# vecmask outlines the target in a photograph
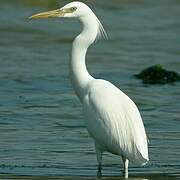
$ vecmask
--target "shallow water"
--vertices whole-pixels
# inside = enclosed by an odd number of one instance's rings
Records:
[[[45,10],[57,8],[58,1],[48,1],[18,0],[14,1],[6,0],[1,0],[0,22],[0,174],[48,176],[94,176],[96,172],[96,160],[93,143],[86,130],[83,122],[80,103],[73,91],[69,80],[68,69],[68,61],[72,40],[80,30],[79,22],[71,20],[54,20],[30,21],[26,18],[34,13]],[[94,10],[103,23],[109,37],[108,41],[100,41],[89,49],[87,57],[88,70],[96,77],[100,77],[111,81],[129,95],[136,103],[141,111],[150,142],[149,147],[150,163],[144,167],[130,166],[130,175],[160,179],[157,174],[169,174],[173,177],[180,177],[180,118],[180,83],[166,85],[146,86],[132,76],[144,68],[158,63],[169,69],[179,72],[180,68],[180,53],[179,49],[180,41],[179,35],[180,29],[180,2],[176,0],[154,0],[150,1],[140,0],[129,0],[115,1],[101,0],[97,2],[88,0],[87,2]],[[104,159],[103,176],[120,176],[122,167],[121,158],[106,153]],[[60,1],[62,6],[69,1]]]

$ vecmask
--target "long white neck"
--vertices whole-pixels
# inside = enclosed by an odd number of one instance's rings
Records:
[[[73,87],[81,102],[83,101],[83,98],[87,92],[86,90],[89,82],[94,78],[89,74],[87,70],[85,61],[86,53],[88,48],[95,40],[98,33],[98,25],[96,20],[96,16],[93,14],[88,15],[90,16],[86,16],[82,18],[80,18],[81,23],[82,21],[83,29],[80,35],[77,36],[73,42],[72,49],[72,55],[70,63],[70,76],[73,86]]]

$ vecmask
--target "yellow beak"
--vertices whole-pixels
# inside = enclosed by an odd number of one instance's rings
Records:
[[[30,17],[28,18],[31,19],[37,19],[44,18],[59,17],[63,17],[65,13],[65,12],[62,11],[64,10],[56,9],[58,10],[54,10],[40,13],[33,15]]]

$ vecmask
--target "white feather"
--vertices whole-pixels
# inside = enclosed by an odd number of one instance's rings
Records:
[[[138,164],[145,164],[148,160],[147,140],[145,131],[140,114],[136,106],[130,98],[112,84],[107,81],[103,80],[92,80],[89,85],[89,89],[87,94],[83,102],[83,107],[87,128],[90,134],[95,140],[103,151],[107,151],[118,155],[122,155],[131,161]]]
[[[105,39],[108,39],[108,36],[103,26],[97,17],[96,19],[98,26],[97,40],[98,39],[102,38],[101,37]]]

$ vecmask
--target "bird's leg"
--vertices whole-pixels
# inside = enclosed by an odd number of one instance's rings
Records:
[[[98,163],[98,166],[97,177],[100,178],[102,177],[102,171],[101,173],[102,168],[102,164],[100,163]]]
[[[123,172],[124,178],[128,178],[128,168],[129,160],[126,158],[122,157],[124,165],[124,168]]]
[[[96,153],[98,164],[98,166],[97,177],[100,178],[102,177],[102,172],[101,174],[102,166],[102,152],[96,142],[95,145]]]

